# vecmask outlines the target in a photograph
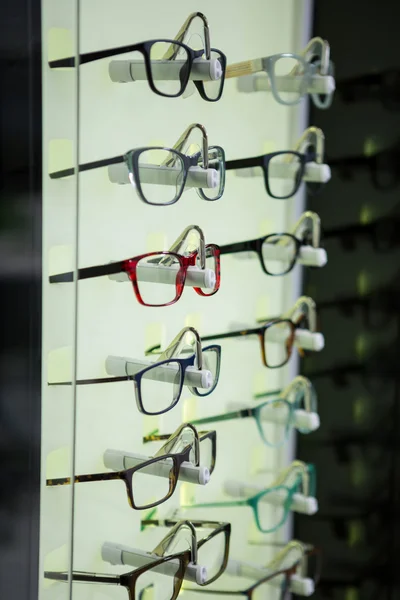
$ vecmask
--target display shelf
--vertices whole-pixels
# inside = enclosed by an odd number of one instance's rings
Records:
[[[155,343],[168,344],[185,324],[195,326],[202,335],[223,332],[236,322],[254,323],[262,315],[276,315],[288,310],[301,291],[301,267],[285,277],[267,277],[256,262],[221,256],[221,290],[214,296],[204,299],[187,286],[178,304],[160,309],[139,306],[130,283],[117,283],[105,277],[74,283],[48,284],[47,275],[61,270],[94,265],[135,256],[150,251],[167,249],[188,224],[200,225],[208,243],[223,244],[287,230],[296,221],[304,206],[302,189],[292,200],[280,201],[267,197],[262,178],[243,179],[228,171],[224,196],[217,202],[204,202],[190,189],[173,207],[151,207],[141,201],[131,186],[110,184],[106,169],[96,170],[63,180],[49,180],[48,170],[73,166],[78,156],[80,163],[111,157],[144,145],[172,146],[188,125],[197,122],[206,126],[210,144],[223,146],[228,160],[291,147],[307,125],[306,104],[291,108],[277,104],[270,94],[238,94],[235,79],[227,80],[223,96],[218,103],[206,103],[196,94],[188,98],[162,98],[152,93],[146,82],[115,84],[108,79],[108,60],[98,61],[75,69],[50,70],[47,65],[47,39],[53,58],[65,56],[79,46],[80,53],[157,38],[173,38],[190,12],[199,8],[209,18],[211,45],[221,49],[231,62],[302,48],[309,38],[311,2],[294,0],[233,2],[228,6],[205,0],[200,4],[181,1],[136,4],[129,0],[89,0],[79,3],[79,16],[59,0],[43,0],[44,80],[44,265],[43,386],[41,570],[81,570],[110,573],[127,571],[127,567],[113,567],[101,561],[100,546],[107,540],[150,549],[163,534],[159,529],[140,532],[140,521],[147,511],[134,511],[129,507],[123,482],[114,481],[45,488],[45,478],[105,471],[101,455],[108,448],[153,454],[160,444],[142,444],[142,436],[157,428],[170,434],[182,421],[223,412],[230,402],[252,402],[256,390],[281,388],[298,372],[296,357],[283,369],[269,370],[262,366],[258,339],[222,341],[222,363],[219,385],[210,397],[198,398],[187,393],[172,411],[159,417],[142,416],[136,407],[132,382],[66,387],[46,386],[50,377],[73,375],[76,358],[76,378],[106,377],[105,360],[109,354],[144,359],[144,349]],[[158,515],[169,515],[187,501],[211,501],[219,497],[223,480],[229,478],[269,482],[277,471],[294,457],[293,439],[281,449],[266,449],[254,434],[254,423],[241,421],[208,425],[217,430],[217,463],[209,485],[203,487],[180,483],[173,497],[158,508]],[[203,509],[202,517],[229,520],[232,524],[231,556],[243,560],[255,560],[260,549],[246,543],[255,534],[249,509],[220,510]],[[73,598],[124,598],[126,591],[115,586],[73,585]],[[67,598],[66,584],[42,582],[41,598]],[[269,539],[289,539],[290,522]],[[269,475],[256,475],[257,469],[270,469]],[[79,45],[76,38],[75,20],[79,25]],[[185,516],[199,516],[198,512],[187,510]]]

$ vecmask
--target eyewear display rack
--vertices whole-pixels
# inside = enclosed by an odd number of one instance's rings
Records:
[[[145,512],[130,509],[122,482],[116,481],[46,488],[46,479],[106,471],[101,457],[108,447],[153,455],[160,445],[142,443],[143,436],[157,429],[170,433],[182,422],[222,412],[233,402],[252,404],[254,392],[283,388],[298,372],[295,355],[285,368],[272,370],[262,366],[257,340],[223,340],[219,387],[207,398],[186,395],[173,410],[159,417],[147,417],[137,411],[132,381],[112,385],[48,386],[49,381],[106,376],[105,360],[108,355],[143,357],[145,348],[161,343],[163,347],[186,325],[195,326],[201,336],[235,327],[240,323],[252,324],[261,316],[285,313],[301,293],[301,266],[285,277],[267,277],[256,260],[239,260],[234,256],[221,257],[221,289],[209,298],[198,296],[188,286],[177,304],[159,309],[139,305],[129,283],[121,284],[104,277],[76,283],[51,285],[47,277],[52,273],[72,270],[78,266],[102,264],[155,250],[166,250],[185,227],[194,223],[203,229],[207,243],[224,244],[287,229],[304,210],[303,191],[287,201],[268,198],[262,178],[240,178],[228,171],[224,196],[216,202],[205,202],[189,189],[174,206],[154,207],[142,203],[131,186],[111,184],[105,168],[58,180],[50,180],[48,172],[120,154],[132,148],[150,145],[171,146],[188,125],[199,122],[206,127],[210,143],[223,146],[227,159],[255,155],[291,147],[307,125],[307,101],[293,108],[276,103],[271,94],[239,94],[236,80],[227,80],[221,101],[207,104],[198,95],[169,99],[153,94],[145,81],[128,84],[113,84],[108,77],[108,60],[99,61],[73,69],[50,70],[47,60],[157,38],[173,37],[190,10],[201,10],[209,18],[211,45],[223,49],[230,64],[251,56],[264,56],[303,48],[310,37],[312,1],[232,1],[229,6],[207,0],[190,7],[182,0],[136,4],[130,0],[88,0],[67,3],[60,0],[42,0],[43,84],[43,331],[42,471],[40,571],[72,569],[107,573],[127,571],[125,567],[113,567],[102,562],[100,549],[106,539],[150,549],[160,536],[158,531],[140,531]],[[267,448],[256,435],[255,424],[249,419],[208,425],[217,431],[217,457],[215,470],[207,486],[179,483],[174,496],[156,509],[159,517],[168,516],[182,504],[221,500],[223,482],[230,478],[268,485],[278,470],[294,459],[294,440],[279,449]],[[260,549],[247,543],[258,536],[250,511],[239,508],[180,511],[185,518],[200,517],[232,522],[231,556],[244,560],[256,559]],[[73,598],[122,598],[126,590],[111,586],[73,585]],[[70,598],[70,585],[46,581],[40,575],[40,598]],[[291,521],[268,537],[272,541],[290,539]],[[264,564],[268,562],[269,550],[265,548]]]

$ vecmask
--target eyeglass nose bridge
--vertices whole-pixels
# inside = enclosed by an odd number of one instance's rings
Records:
[[[203,232],[201,228],[197,225],[188,225],[181,234],[175,241],[172,245],[169,251],[172,252],[179,253],[189,235],[193,231],[197,231],[199,238],[198,255],[201,269],[205,269],[205,237]]]
[[[305,47],[299,54],[309,63],[315,57],[320,61],[321,67],[321,75],[328,75],[329,73],[330,51],[330,47],[327,41],[320,37],[313,37],[308,43]]]
[[[200,449],[199,436],[196,427],[190,423],[182,423],[163,445],[154,456],[159,456],[171,453],[174,447],[179,441],[182,437],[183,431],[188,429],[192,430],[193,434],[193,442],[192,446],[194,454],[194,460],[193,462],[194,466],[199,466],[200,462]]]
[[[202,137],[203,168],[208,169],[209,159],[208,152],[209,154],[208,135],[206,129],[202,124],[198,123],[193,123],[189,125],[179,138],[174,145],[172,149],[178,152],[182,152],[184,146],[192,132],[196,129],[200,130]],[[166,166],[170,166],[174,160],[172,155],[163,161],[162,165]]]
[[[151,553],[161,557],[165,555],[168,551],[173,541],[177,536],[178,532],[184,529],[188,529],[190,533],[191,561],[195,564],[197,564],[198,557],[197,544],[197,538],[196,531],[192,523],[188,520],[182,520],[177,522],[155,548]]]
[[[320,246],[321,222],[319,215],[313,211],[305,211],[300,217],[293,227],[291,228],[290,233],[299,239],[303,237],[306,230],[311,232],[312,247],[317,248]]]
[[[209,29],[208,20],[202,12],[197,11],[190,14],[185,21],[178,32],[174,39],[182,44],[190,27],[194,19],[199,18],[203,21],[204,39],[205,49],[204,47],[204,52],[206,59],[210,59],[211,54],[210,39],[210,33]],[[164,56],[165,59],[172,59],[176,58],[176,53],[172,46],[171,46]]]
[[[314,126],[310,126],[304,131],[302,135],[297,142],[294,150],[300,153],[305,153],[305,150],[309,148],[310,146],[314,148],[315,154],[315,160],[318,164],[322,164],[324,159],[325,145],[325,137],[323,131],[319,128]]]
[[[190,326],[186,326],[181,330],[168,346],[165,351],[160,354],[159,360],[166,360],[174,356],[179,356],[181,352],[185,345],[185,339],[188,333],[192,333],[195,339],[195,343],[194,352],[196,356],[197,364],[198,369],[202,369],[203,365],[203,360],[202,351],[201,340],[200,336],[198,332],[195,328]]]
[[[315,333],[317,328],[317,322],[316,305],[314,301],[311,297],[305,296],[300,296],[297,300],[293,306],[285,313],[282,316],[282,318],[287,318],[293,321],[295,316],[299,313],[308,319],[308,323],[310,332]]]
[[[304,376],[298,375],[284,388],[280,394],[281,398],[288,399],[290,392],[298,388],[302,389],[304,394],[304,406],[306,411],[311,412],[312,408],[311,403],[311,387],[312,385],[310,380]]]

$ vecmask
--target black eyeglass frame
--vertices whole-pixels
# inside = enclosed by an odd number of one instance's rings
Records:
[[[161,38],[146,41],[140,43],[80,54],[79,57],[79,66],[87,63],[112,57],[117,55],[136,51],[141,53],[144,58],[147,79],[149,86],[153,92],[160,96],[172,98],[181,96],[184,92],[188,84],[194,60],[200,58],[204,52],[203,48],[199,50],[194,50],[185,44],[179,41],[170,39]],[[186,52],[187,60],[186,68],[183,66],[180,72],[180,90],[175,94],[167,94],[161,91],[155,86],[152,72],[150,54],[152,46],[157,43],[166,43],[174,46],[178,46]],[[222,69],[221,82],[219,93],[216,98],[210,99],[205,92],[204,81],[192,80],[195,86],[202,99],[209,102],[217,102],[221,97],[223,92],[226,68],[226,57],[224,53],[218,49],[210,47],[210,51],[218,54]],[[75,57],[68,57],[66,58],[49,61],[49,67],[53,69],[71,67],[75,67]],[[182,70],[185,68],[184,74],[182,76]]]

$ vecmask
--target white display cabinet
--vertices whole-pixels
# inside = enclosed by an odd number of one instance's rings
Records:
[[[117,481],[46,487],[46,478],[105,471],[102,455],[109,448],[152,455],[160,444],[142,444],[142,437],[156,429],[170,434],[183,421],[223,412],[231,402],[252,403],[254,392],[284,387],[297,372],[296,356],[285,368],[272,370],[262,366],[258,339],[222,340],[222,362],[219,385],[210,397],[198,398],[187,393],[176,408],[161,417],[146,417],[137,411],[132,382],[82,386],[47,386],[50,380],[105,377],[105,358],[110,355],[144,358],[144,349],[159,342],[164,348],[186,324],[196,327],[201,335],[222,332],[239,323],[254,324],[258,317],[279,315],[290,307],[301,292],[301,267],[284,277],[267,277],[256,260],[239,260],[233,256],[221,256],[221,288],[214,297],[200,297],[188,286],[177,304],[159,309],[140,306],[129,283],[114,282],[105,277],[74,283],[50,285],[47,276],[52,273],[129,258],[152,250],[166,250],[186,226],[197,223],[204,231],[207,243],[223,244],[250,239],[267,233],[287,231],[304,209],[302,190],[293,199],[280,201],[267,196],[262,177],[242,178],[227,172],[225,193],[218,202],[205,202],[189,189],[174,206],[154,207],[142,203],[131,186],[111,184],[105,168],[58,180],[50,180],[48,172],[122,154],[132,148],[148,145],[172,146],[188,125],[199,122],[206,127],[210,144],[223,146],[228,160],[291,148],[307,125],[307,103],[291,108],[277,104],[270,93],[239,94],[236,79],[226,80],[223,98],[214,104],[203,101],[197,93],[188,98],[163,98],[152,93],[145,81],[128,84],[110,83],[107,59],[73,69],[49,70],[47,60],[157,38],[173,38],[191,11],[200,10],[209,18],[211,45],[222,50],[230,63],[280,52],[294,52],[304,47],[310,37],[312,3],[308,0],[201,2],[135,2],[131,0],[83,0],[79,3],[43,0],[43,207],[44,271],[43,296],[43,371],[41,573],[45,570],[79,570],[103,573],[122,573],[130,569],[104,564],[100,549],[106,539],[150,550],[164,534],[157,528],[141,532],[140,524],[146,513],[129,508],[124,483]],[[293,458],[293,443],[279,449],[269,449],[260,443],[252,418],[208,425],[217,430],[217,464],[209,484],[205,487],[179,483],[174,496],[158,508],[157,515],[170,515],[181,503],[222,500],[222,484],[226,478],[269,483],[276,472]],[[231,557],[243,560],[257,560],[261,548],[246,543],[257,534],[250,510],[230,508],[225,510],[203,509],[201,517],[232,522]],[[119,587],[73,584],[72,598],[125,598],[127,592]],[[69,585],[42,580],[40,598],[69,598]],[[289,539],[291,531],[290,523],[269,537],[272,541]],[[263,564],[275,550],[263,549]],[[184,517],[200,516],[199,512],[187,510]]]

